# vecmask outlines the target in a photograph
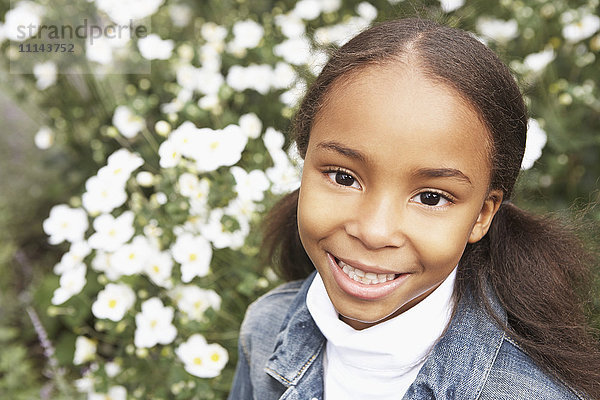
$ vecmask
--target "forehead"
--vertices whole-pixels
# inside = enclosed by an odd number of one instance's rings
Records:
[[[373,161],[388,161],[398,165],[398,160],[417,161],[428,164],[464,169],[472,173],[482,169],[489,178],[489,132],[473,107],[448,85],[428,79],[418,68],[397,64],[367,67],[335,82],[330,89],[313,125],[309,144],[309,148],[319,141],[335,141],[351,147],[364,150]]]

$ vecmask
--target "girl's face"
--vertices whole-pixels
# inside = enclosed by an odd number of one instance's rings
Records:
[[[299,235],[307,253],[323,279],[329,297],[344,321],[356,329],[363,329],[403,312],[418,303],[440,285],[458,263],[467,242],[476,242],[484,236],[502,199],[501,191],[488,191],[490,176],[488,134],[477,114],[448,86],[427,80],[417,68],[397,66],[371,66],[334,85],[313,125],[305,159],[298,209]]]

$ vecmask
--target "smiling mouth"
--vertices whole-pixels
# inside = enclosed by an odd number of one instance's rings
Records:
[[[334,256],[335,261],[343,272],[351,279],[357,282],[367,285],[373,285],[388,282],[393,280],[402,274],[383,273],[379,273],[367,272],[355,267],[348,264],[335,257]]]

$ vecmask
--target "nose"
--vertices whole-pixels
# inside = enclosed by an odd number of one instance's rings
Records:
[[[346,223],[345,229],[347,234],[359,240],[367,249],[374,250],[389,247],[402,247],[406,240],[403,228],[403,216],[402,207],[396,196],[380,194],[373,194],[371,195],[366,195],[360,206],[359,211],[355,216]]]

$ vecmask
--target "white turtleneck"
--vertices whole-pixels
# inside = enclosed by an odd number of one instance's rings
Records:
[[[359,331],[354,329],[339,319],[338,314],[327,294],[321,276],[317,274],[308,291],[306,300],[308,309],[319,328],[327,340],[324,362],[324,392],[326,400],[351,399],[367,399],[371,400],[398,399],[402,397],[416,377],[427,356],[444,331],[451,317],[453,306],[452,296],[456,272],[456,267],[442,284],[428,296],[419,303],[403,313],[389,320]]]

